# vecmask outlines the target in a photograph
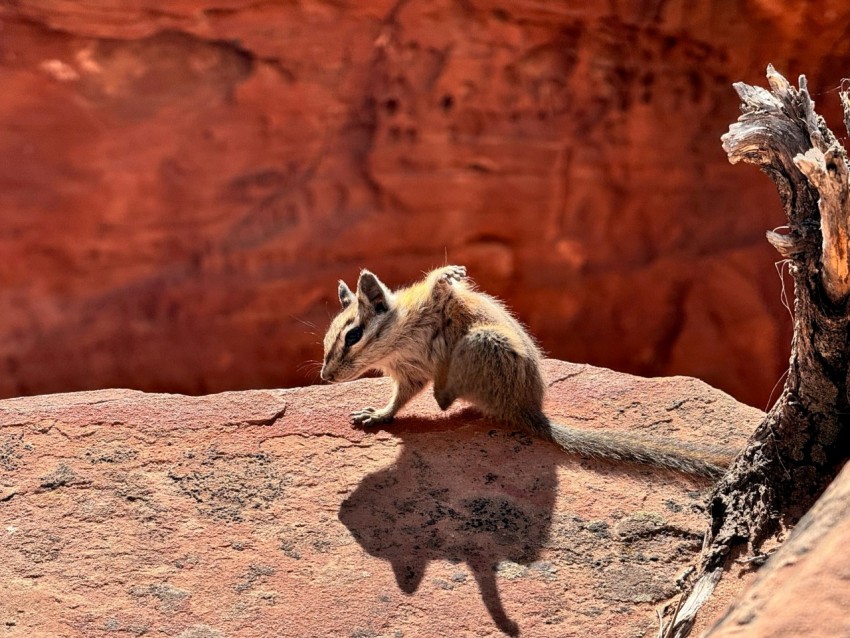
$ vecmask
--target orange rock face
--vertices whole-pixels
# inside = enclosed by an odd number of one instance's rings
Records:
[[[459,409],[443,416],[428,393],[415,400],[388,428],[364,431],[348,425],[349,411],[387,400],[387,381],[371,379],[335,386],[186,397],[115,390],[0,400],[0,630],[4,635],[103,638],[117,635],[201,637],[408,636],[582,636],[649,638],[658,635],[655,609],[676,594],[675,580],[697,556],[705,523],[705,482],[645,467],[583,459]],[[693,379],[642,379],[591,367],[548,361],[549,414],[575,427],[621,430],[736,448],[764,415]],[[704,616],[711,619],[749,579],[728,575]]]
[[[768,60],[787,73],[806,72],[828,115],[837,113],[835,88],[848,67],[847,4],[831,1],[810,15],[791,1],[636,3],[447,2],[277,3],[187,0],[122,3],[45,0],[0,6],[0,305],[0,396],[114,386],[187,392],[303,384],[316,378],[292,363],[320,358],[319,337],[334,306],[335,281],[368,266],[394,285],[447,260],[465,264],[484,289],[506,298],[554,356],[648,374],[692,373],[761,407],[785,366],[789,336],[773,254],[761,234],[784,222],[772,185],[750,167],[728,167],[718,139],[737,114],[732,80],[758,81]]]

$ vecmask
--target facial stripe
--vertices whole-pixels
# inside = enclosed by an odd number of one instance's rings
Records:
[[[325,363],[328,364],[332,359],[336,358],[337,354],[340,349],[340,346],[344,339],[348,327],[355,322],[357,316],[352,316],[347,318],[338,331],[337,336],[333,344],[332,344],[325,357]]]
[[[378,326],[373,335],[369,336],[370,341],[379,339],[388,324],[387,320],[378,324]]]

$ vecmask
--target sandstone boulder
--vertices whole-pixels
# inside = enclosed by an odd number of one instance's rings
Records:
[[[389,428],[365,432],[347,424],[349,410],[386,399],[387,381],[371,379],[333,386],[231,393],[194,397],[113,390],[12,399],[0,402],[0,629],[4,636],[240,636],[495,636],[520,631],[523,636],[656,636],[656,608],[675,594],[675,580],[700,551],[706,483],[664,471],[567,456],[549,444],[503,429],[463,408],[441,415],[431,397],[423,394]],[[589,428],[619,429],[737,448],[763,415],[692,378],[643,379],[588,366],[548,361],[549,412],[567,424]],[[746,581],[726,579],[708,616],[717,612]]]

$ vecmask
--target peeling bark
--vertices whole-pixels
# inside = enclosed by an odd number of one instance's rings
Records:
[[[775,183],[788,219],[786,233],[767,232],[767,239],[788,261],[795,286],[794,332],[788,374],[783,393],[714,490],[709,502],[710,523],[696,576],[666,636],[688,636],[696,611],[708,598],[720,576],[735,557],[746,551],[757,553],[764,542],[798,521],[839,471],[848,456],[847,424],[850,413],[848,366],[850,347],[848,340],[850,278],[848,200],[848,163],[846,151],[816,112],[803,75],[797,89],[769,65],[767,75],[770,90],[739,83],[734,86],[742,101],[742,114],[721,139],[731,163],[742,161],[758,165]],[[846,121],[850,121],[850,102],[846,91],[840,92]]]

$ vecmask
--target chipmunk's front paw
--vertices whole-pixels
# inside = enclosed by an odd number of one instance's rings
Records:
[[[451,284],[456,281],[459,281],[465,278],[467,274],[466,268],[463,266],[451,265],[453,266],[447,266],[442,269],[441,276],[441,280]]]
[[[366,426],[375,426],[392,422],[393,416],[384,410],[378,410],[371,407],[367,407],[362,409],[354,411],[350,414],[352,424]]]

